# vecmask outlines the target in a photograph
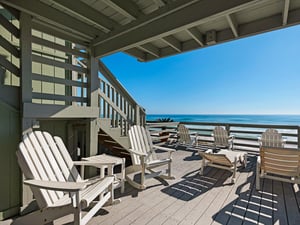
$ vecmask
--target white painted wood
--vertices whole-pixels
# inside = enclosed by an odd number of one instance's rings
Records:
[[[196,147],[197,143],[197,133],[191,133],[187,127],[183,124],[178,124],[177,129],[177,141],[176,145],[178,146],[179,145],[187,147],[185,148],[187,149],[191,148]],[[193,138],[192,136],[193,134]]]
[[[24,183],[30,186],[41,209],[29,215],[25,221],[29,224],[46,224],[57,218],[57,216],[62,216],[62,212],[70,213],[69,206],[75,207],[73,211],[75,224],[86,224],[103,205],[107,202],[114,203],[112,189],[114,180],[114,176],[108,176],[101,179],[82,181],[71,159],[67,150],[60,137],[52,137],[48,132],[35,131],[24,135],[23,141],[20,143],[20,147],[17,153],[19,164],[27,180]],[[89,207],[92,202],[98,198],[100,196],[100,200],[89,211],[85,216],[82,216],[81,210]],[[58,213],[54,210],[47,210],[50,208],[60,207],[62,211]],[[92,166],[92,163],[87,164]]]
[[[138,125],[135,125],[130,128],[128,133],[130,141],[131,147],[128,151],[130,152],[132,160],[132,166],[126,168],[126,180],[134,187],[140,189],[145,189],[146,187],[145,182],[144,184],[145,179],[146,179],[158,176],[165,179],[175,179],[171,174],[171,166],[172,160],[171,155],[175,150],[173,149],[155,146],[152,142],[149,131],[143,127]],[[159,149],[163,151],[169,151],[169,157],[165,159],[158,159],[155,152],[155,149]],[[141,181],[142,182],[138,183],[129,175],[137,172],[141,172]],[[168,166],[168,169],[164,170],[157,171],[151,170],[160,166]],[[150,175],[145,175],[146,170],[150,171]],[[164,174],[168,174],[165,177]]]
[[[282,137],[282,136],[276,129],[270,128],[263,133],[261,137],[259,137],[259,142],[260,146],[273,147],[284,147],[285,141]]]
[[[256,189],[260,191],[260,178],[266,178],[291,183],[300,184],[300,153],[299,149],[292,149],[274,146],[262,146],[260,149],[260,156],[257,160],[256,177]]]
[[[214,145],[217,147],[233,149],[233,146],[234,136],[232,135],[229,136],[227,132],[224,128],[220,126],[216,126],[213,131],[212,135],[214,139]]]
[[[200,173],[202,175],[204,174],[204,170],[206,166],[214,167],[231,171],[232,173],[232,183],[235,183],[237,164],[240,160],[245,168],[247,164],[247,153],[245,152],[237,151],[225,150],[221,150],[217,153],[213,153],[211,149],[210,149],[205,152],[200,151],[199,149],[198,153],[202,158]]]

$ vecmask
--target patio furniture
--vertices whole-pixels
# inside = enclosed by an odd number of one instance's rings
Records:
[[[186,147],[186,149],[192,148],[196,146],[197,144],[197,133],[190,133],[189,129],[183,124],[178,124],[177,129],[177,142],[176,147],[180,146],[178,145]]]
[[[216,153],[214,153],[212,149],[210,149],[204,152],[203,152],[199,150],[198,152],[199,154],[202,158],[202,164],[200,169],[200,173],[202,176],[204,172],[204,168],[207,166],[223,169],[228,170],[232,172],[232,183],[236,183],[235,182],[237,167],[238,162],[241,162],[246,168],[247,162],[247,154],[246,152],[236,151],[226,150],[222,149]]]
[[[40,208],[41,209],[17,219],[21,222],[16,221],[16,224],[47,224],[60,217],[70,214],[74,214],[74,225],[81,225],[86,224],[105,203],[114,204],[113,186],[114,176],[107,176],[103,178],[83,180],[75,166],[98,166],[105,165],[109,167],[111,172],[113,164],[109,163],[102,163],[90,161],[82,161],[76,162],[72,160],[61,138],[59,137],[52,137],[48,132],[35,131],[25,134],[17,152],[17,156],[20,167],[25,177],[24,184],[29,185]],[[82,209],[88,209],[90,210],[83,216]]]
[[[266,147],[262,146],[260,150],[260,155],[257,159],[256,174],[256,189],[260,191],[260,178],[266,178],[286,182],[294,183],[296,184],[300,184],[300,149],[292,149],[280,147]]]
[[[212,135],[214,139],[214,145],[219,148],[231,149],[232,151],[233,147],[234,135],[231,135],[229,136],[227,131],[222,127],[220,126],[216,126],[213,131]]]
[[[260,146],[275,147],[284,147],[286,140],[282,138],[282,136],[276,129],[270,128],[263,133],[262,132],[262,136],[258,138],[259,144]]]
[[[103,179],[106,175],[105,169],[108,169],[107,173],[109,174],[113,174],[114,168],[116,166],[121,166],[121,169],[120,174],[114,174],[115,178],[114,185],[114,189],[121,187],[121,193],[124,193],[125,187],[125,158],[122,158],[110,155],[104,154],[100,154],[102,155],[98,155],[82,158],[82,160],[100,163],[102,163],[98,166],[96,165],[100,170],[99,176]],[[108,167],[105,163],[111,163],[113,167]],[[82,169],[81,174],[84,174],[84,172]],[[108,170],[112,169],[112,171]]]
[[[130,152],[132,160],[132,165],[126,168],[126,180],[134,187],[138,189],[146,189],[145,179],[156,177],[158,176],[165,179],[175,179],[171,174],[171,165],[172,161],[171,154],[176,150],[169,148],[153,145],[150,135],[149,131],[142,126],[134,125],[129,130],[129,136],[131,147],[128,151]],[[155,150],[167,151],[169,154],[168,158],[162,159],[158,159]],[[141,175],[141,179],[140,183],[136,182],[131,175],[135,175],[138,171]],[[167,165],[168,167],[166,170],[155,171],[152,169]],[[149,174],[146,174],[146,170],[150,172]]]

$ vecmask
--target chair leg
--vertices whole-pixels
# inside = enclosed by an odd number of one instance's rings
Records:
[[[260,190],[260,164],[261,163],[257,162],[256,169],[256,190]]]
[[[232,182],[234,185],[236,178],[237,164],[237,157],[235,157],[234,164],[233,173],[232,178]]]
[[[199,174],[200,172],[200,175],[203,175],[204,173],[205,164],[205,160],[206,159],[202,158],[202,162],[200,170]]]
[[[142,164],[141,179],[141,186],[146,186],[144,185],[145,181],[145,177],[146,169],[144,164]]]

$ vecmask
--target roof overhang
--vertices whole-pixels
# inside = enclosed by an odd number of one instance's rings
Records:
[[[101,57],[122,51],[137,58],[141,61],[148,61],[193,50],[198,49],[233,40],[293,25],[300,24],[300,0],[294,0],[175,0],[82,0],[76,1],[56,0],[0,0],[1,4],[10,11],[16,10],[25,12],[33,16],[33,28],[80,44],[94,47],[94,53],[95,57]]]

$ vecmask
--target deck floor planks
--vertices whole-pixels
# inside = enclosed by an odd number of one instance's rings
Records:
[[[261,200],[260,211],[258,220],[259,224],[273,224],[272,218],[273,216],[273,195],[272,184],[272,180],[268,179],[262,179],[264,180],[261,192]]]
[[[241,220],[240,216],[236,213],[234,213],[235,207],[238,201],[240,196],[237,190],[241,189],[242,185],[244,185],[246,180],[247,180],[249,174],[244,172],[245,173],[242,173],[238,172],[239,175],[237,179],[235,184],[230,187],[227,191],[226,198],[223,197],[222,202],[223,200],[223,204],[221,204],[220,209],[220,210],[213,215],[210,215],[214,217],[212,221],[211,220],[211,224],[215,225],[220,224],[235,224],[233,223],[228,223],[230,219],[235,220],[233,221],[237,222],[237,218],[236,218],[238,215],[238,219]]]
[[[241,224],[242,222],[245,214],[249,199],[250,195],[247,194],[249,191],[253,177],[252,171],[253,163],[249,162],[246,168],[241,168],[239,172],[236,174],[239,174],[238,179],[237,177],[236,183],[233,187],[229,186],[223,188],[222,192],[225,193],[229,193],[230,189],[235,189],[238,196],[238,198],[235,202],[236,206],[232,208],[232,210],[231,214],[237,215],[240,217],[233,216],[229,218],[228,223],[229,224]],[[224,203],[226,200],[227,196],[223,194],[224,195],[221,194],[212,205],[215,206],[208,210],[206,211],[206,215],[202,220],[206,221],[206,224],[210,224],[214,222],[214,218],[218,218],[217,217],[219,213],[224,213],[226,212],[222,212],[222,208],[224,208]],[[212,217],[211,215],[217,215]]]
[[[281,182],[277,181],[273,181],[273,191],[274,195],[273,218],[273,224],[276,225],[287,225],[288,223],[286,215],[287,214],[286,209],[285,202],[283,194],[283,187]]]
[[[256,157],[249,157],[249,164],[246,170],[237,173],[236,185],[227,185],[230,181],[229,172],[214,168],[207,167],[205,170],[205,176],[198,175],[201,159],[190,151],[178,151],[174,153],[173,172],[177,179],[168,181],[169,186],[166,186],[157,179],[150,179],[146,181],[148,188],[142,191],[138,191],[127,184],[123,195],[117,189],[115,193],[116,198],[120,197],[122,201],[120,204],[104,207],[87,225],[134,225],[179,225],[233,224],[236,220],[235,216],[242,218],[243,225],[249,225],[258,224],[259,221],[264,224],[296,225],[300,224],[299,202],[300,198],[298,187],[295,188],[292,184],[284,183],[277,181],[267,181],[267,179],[261,179],[262,191],[258,192],[255,189],[255,171]],[[55,221],[54,225],[68,224],[72,224],[73,216],[69,215]],[[265,215],[273,216],[273,221],[265,218]],[[0,225],[10,225],[6,221],[2,221]],[[214,181],[208,187],[209,181]]]
[[[252,225],[257,223],[259,215],[260,203],[261,197],[261,193],[256,190],[255,181],[256,183],[256,175],[254,171],[256,170],[256,163],[253,167],[252,171],[249,173],[252,173],[252,179],[249,180],[249,192],[246,194],[249,194],[249,199],[247,203],[248,204],[244,218],[243,225]]]
[[[293,224],[297,225],[300,224],[300,217],[299,208],[297,203],[293,186],[293,184],[287,183],[283,183],[284,194],[286,205],[287,219],[289,224]]]

